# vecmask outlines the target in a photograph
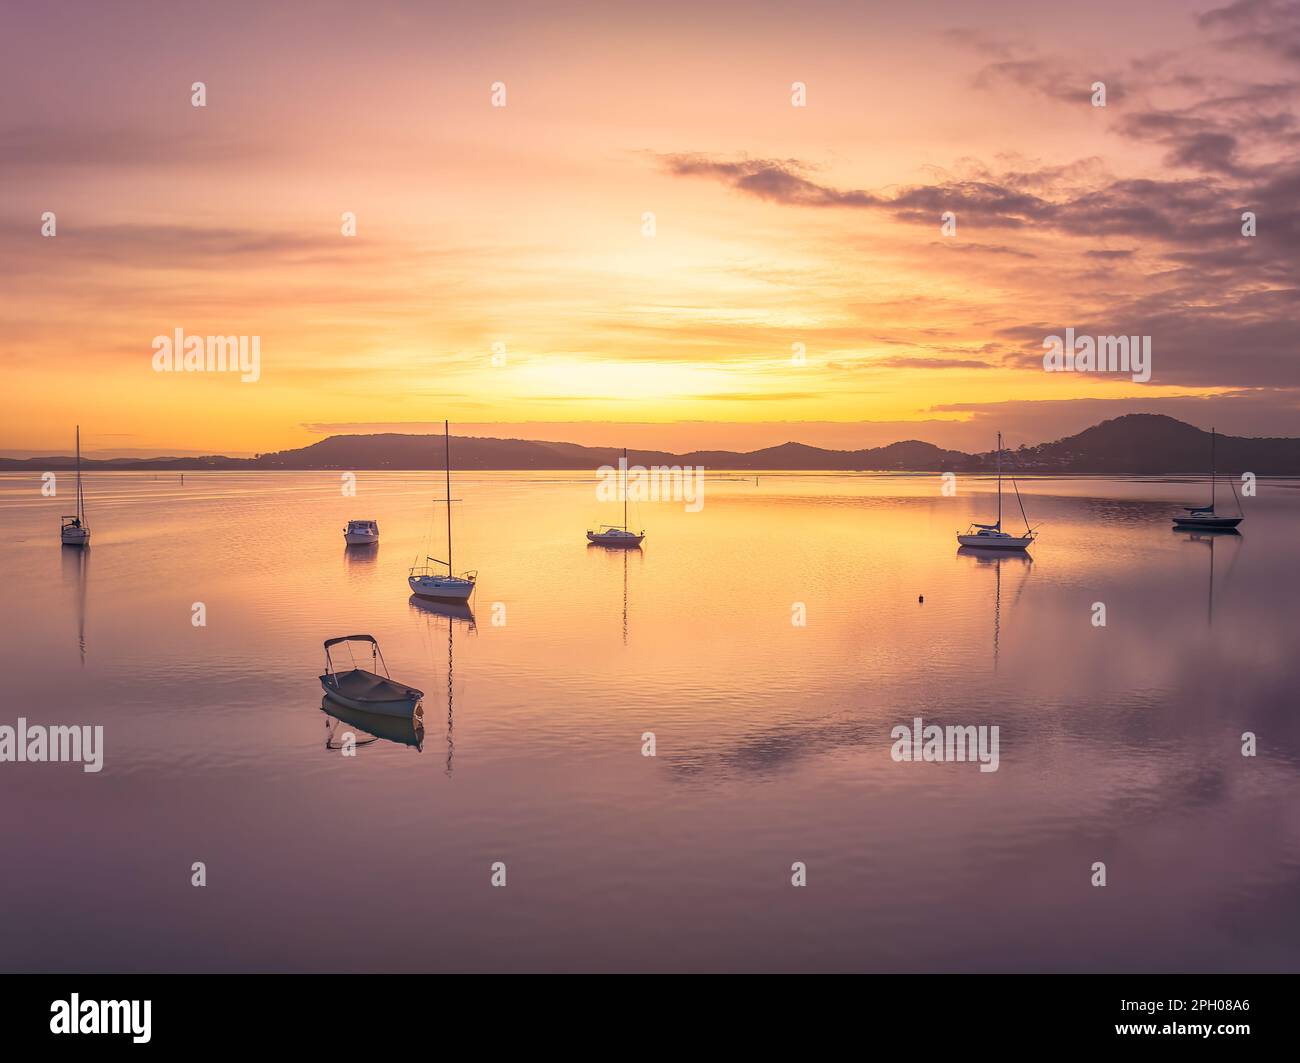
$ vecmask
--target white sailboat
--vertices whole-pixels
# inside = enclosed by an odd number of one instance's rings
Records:
[[[87,545],[90,537],[90,532],[85,519],[85,510],[80,468],[79,425],[76,430],[76,514],[61,516],[61,544],[78,546]]]
[[[589,542],[602,546],[628,548],[640,546],[645,537],[645,532],[631,532],[628,527],[627,488],[626,480],[627,452],[624,448],[621,465],[621,491],[623,498],[623,522],[621,526],[611,525],[602,525],[595,529],[588,529],[586,535]]]
[[[468,571],[459,575],[454,574],[452,566],[452,534],[450,472],[449,423],[444,421],[445,450],[448,558],[445,562],[427,555],[424,564],[411,566],[408,576],[408,585],[412,593],[423,598],[463,603],[468,600],[476,586],[476,571]],[[445,566],[446,574],[441,571],[441,566]]]
[[[957,533],[957,540],[961,546],[983,549],[1016,550],[1025,550],[1036,540],[1037,532],[1029,527],[1014,478],[1012,480],[1025,522],[1025,535],[1015,536],[1002,530],[1002,478],[1001,467],[1002,437],[999,431],[997,438],[997,481],[998,507],[997,522],[993,524],[972,523],[965,533]]]
[[[1178,529],[1233,530],[1245,519],[1231,479],[1229,481],[1240,514],[1234,517],[1217,515],[1215,510],[1217,489],[1216,460],[1215,446],[1216,442],[1215,428],[1211,428],[1211,481],[1212,485],[1211,502],[1207,507],[1184,507],[1184,515],[1173,517],[1173,526]]]

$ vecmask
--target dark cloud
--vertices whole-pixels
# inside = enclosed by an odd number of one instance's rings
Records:
[[[907,220],[936,224],[943,211],[969,212],[989,227],[1019,227],[1051,210],[1051,204],[1009,186],[980,181],[962,181],[939,185],[913,185],[891,195],[840,189],[816,182],[808,175],[813,169],[799,160],[785,160],[712,157],[700,154],[673,154],[660,157],[663,165],[673,176],[695,176],[715,179],[738,191],[771,202],[800,207],[828,207],[883,210]]]
[[[677,176],[699,176],[716,179],[740,192],[783,205],[877,210],[905,222],[936,226],[944,211],[956,211],[961,223],[989,228],[1053,230],[1080,237],[1115,235],[1193,245],[1240,236],[1240,211],[1234,203],[1268,202],[1271,215],[1289,231],[1300,223],[1300,204],[1285,199],[1289,188],[1300,181],[1300,170],[1278,175],[1255,190],[1236,189],[1192,179],[1116,179],[1092,189],[1066,191],[1057,197],[1024,190],[1022,174],[1005,174],[991,180],[950,180],[927,185],[907,186],[890,194],[842,190],[811,180],[809,167],[794,160],[715,159],[697,154],[664,156],[662,160],[667,171]]]
[[[1180,300],[1175,292],[1122,302],[1105,319],[1059,322],[1036,322],[1000,330],[999,335],[1024,345],[1017,361],[1028,369],[1041,369],[1045,336],[1063,334],[1067,324],[1079,335],[1135,335],[1152,337],[1152,384],[1183,387],[1300,388],[1300,344],[1297,320],[1300,315],[1300,288],[1251,291],[1209,303],[1193,302],[1205,298],[1199,290],[1188,290]]]
[[[1078,334],[1152,336],[1154,385],[1248,389],[1295,413],[1294,389],[1300,389],[1300,137],[1295,110],[1300,82],[1261,63],[1256,81],[1240,63],[1230,76],[1203,64],[1196,55],[1165,52],[1108,77],[1107,127],[1123,140],[1157,149],[1165,166],[1155,177],[1117,176],[1093,159],[1066,166],[964,164],[961,177],[940,172],[931,180],[882,189],[841,189],[799,159],[741,159],[700,155],[665,157],[668,172],[717,180],[737,192],[784,206],[865,210],[904,224],[937,228],[944,211],[955,211],[963,232],[998,230],[1007,237],[987,244],[943,240],[927,244],[987,261],[1021,252],[1053,260],[1061,319],[1011,325],[991,321],[987,334],[1005,343],[1003,363],[1041,371],[1042,339],[1071,325]],[[986,38],[951,35],[992,59],[976,81],[985,88],[1011,85],[1073,105],[1081,103],[1093,78],[1071,65]],[[1300,58],[1300,1],[1242,0],[1198,19],[1214,43]],[[966,351],[947,357],[862,361],[856,367],[969,368]],[[1025,285],[1023,306],[1038,306],[1044,294],[1022,275],[1004,280]],[[1245,211],[1255,214],[1256,236],[1242,234]]]
[[[873,359],[864,367],[875,368],[930,369],[936,370],[955,369],[988,369],[992,367],[989,363],[972,359],[893,356],[887,358]]]
[[[1110,70],[1085,70],[1076,65],[1064,71],[1059,62],[1038,57],[1001,60],[988,64],[974,77],[975,88],[986,89],[1002,84],[1030,89],[1048,98],[1082,106],[1090,106],[1094,91],[1093,86],[1097,81],[1105,85],[1107,105],[1120,103],[1127,95],[1123,74]]]
[[[956,254],[979,256],[987,255],[1015,257],[1025,259],[1036,259],[1040,256],[1024,248],[1017,248],[1004,245],[980,244],[949,240],[932,242],[931,247]]]
[[[1228,6],[1211,10],[1201,15],[1197,21],[1202,28],[1222,34],[1221,43],[1226,46],[1270,53],[1290,61],[1300,62],[1300,4],[1294,0],[1238,0]]]
[[[803,206],[826,207],[858,207],[877,206],[884,202],[878,197],[864,192],[839,190],[814,182],[805,175],[810,168],[796,160],[721,159],[699,154],[673,154],[661,158],[668,171],[677,176],[701,176],[719,180],[744,193],[769,201]]]

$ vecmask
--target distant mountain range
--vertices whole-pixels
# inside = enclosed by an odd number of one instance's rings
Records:
[[[1210,433],[1165,415],[1131,414],[1103,422],[1062,440],[1018,448],[1003,462],[1024,472],[1094,474],[1159,474],[1208,472],[1210,460]],[[444,445],[441,435],[382,434],[332,436],[306,447],[243,458],[219,456],[202,457],[83,459],[83,468],[117,470],[430,470],[444,466]],[[628,450],[628,461],[634,465],[694,465],[716,470],[907,471],[911,472],[986,471],[995,465],[994,451],[972,454],[943,449],[916,439],[877,448],[849,451],[829,450],[792,442],[751,452],[697,451],[681,455],[658,451]],[[453,437],[453,459],[456,470],[590,470],[617,463],[622,450],[563,443],[495,438]],[[1219,436],[1217,440],[1217,466],[1224,473],[1254,472],[1258,475],[1300,475],[1300,439]],[[74,458],[61,455],[20,459],[0,459],[0,470],[66,470]]]

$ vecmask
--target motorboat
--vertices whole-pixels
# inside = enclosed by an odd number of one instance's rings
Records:
[[[346,545],[370,545],[379,543],[379,532],[377,522],[373,520],[349,520],[344,532]]]

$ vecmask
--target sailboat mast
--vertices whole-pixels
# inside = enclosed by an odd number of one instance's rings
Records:
[[[1001,461],[1002,439],[1000,431],[997,436],[997,458],[998,508],[997,526],[1000,531],[1002,517],[1002,490]]]
[[[1216,468],[1216,440],[1214,427],[1212,425],[1211,434],[1212,499],[1212,509],[1216,502],[1217,487]]]
[[[624,521],[623,529],[626,533],[628,527],[627,514],[627,486],[626,482],[627,464],[627,451],[625,447],[623,451],[622,473],[623,483]]]
[[[76,496],[77,516],[78,520],[84,522],[84,508],[80,470],[79,425],[76,428]]]
[[[452,527],[451,512],[449,435],[449,422],[444,420],[444,440],[446,479],[447,520],[448,536],[448,573],[449,577],[453,575],[452,560]]]

